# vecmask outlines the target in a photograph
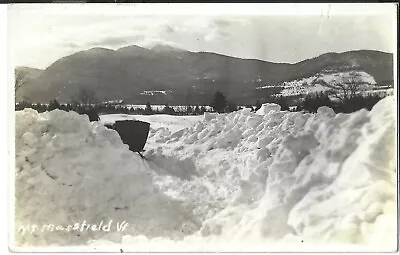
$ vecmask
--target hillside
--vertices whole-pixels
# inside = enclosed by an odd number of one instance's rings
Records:
[[[272,93],[280,93],[284,89],[282,83],[306,78],[325,73],[352,71],[364,72],[371,76],[377,84],[387,84],[393,83],[393,54],[368,50],[352,51],[341,53],[329,53],[293,64],[283,63],[274,63],[265,61],[249,59],[243,59],[207,52],[192,52],[163,45],[157,45],[150,49],[133,45],[115,50],[100,48],[94,48],[76,53],[59,59],[47,68],[37,77],[28,81],[17,93],[17,101],[27,98],[32,101],[45,103],[55,98],[62,102],[68,102],[83,87],[93,91],[98,100],[103,101],[122,99],[128,103],[143,104],[147,102],[154,104],[184,104],[189,102],[193,104],[208,104],[214,92],[220,90],[226,94],[229,99],[239,104],[252,103]]]
[[[15,72],[16,77],[20,77],[24,83],[27,82],[29,81],[27,80],[31,80],[35,79],[41,75],[43,71],[42,69],[33,68],[29,67],[16,67]]]

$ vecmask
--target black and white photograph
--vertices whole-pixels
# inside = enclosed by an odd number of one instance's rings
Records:
[[[45,251],[140,252],[393,252],[398,251],[397,93],[397,14],[398,6],[394,3],[246,3],[111,3],[95,4],[75,3],[39,4],[7,4],[7,58],[10,119],[16,125],[8,131],[10,156],[9,183],[9,250],[17,252]]]

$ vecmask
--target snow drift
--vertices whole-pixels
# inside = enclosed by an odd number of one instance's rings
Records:
[[[123,144],[117,132],[95,122],[90,123],[86,115],[81,116],[76,113],[57,110],[40,114],[33,110],[27,109],[16,114],[16,213],[15,217],[16,227],[16,244],[41,245],[75,245],[84,243],[91,239],[105,238],[119,242],[123,234],[170,237],[175,234],[179,236],[191,231],[190,227],[198,224],[191,215],[191,213],[184,210],[178,204],[159,192],[157,187],[152,182],[152,177],[145,162],[136,154],[128,150],[128,146]],[[49,224],[65,226],[85,221],[91,224],[108,223],[111,219],[114,223],[126,221],[130,224],[128,230],[120,233],[113,231],[50,231],[40,227]],[[27,228],[33,224],[39,226],[38,232]],[[24,234],[21,226],[28,229]]]
[[[96,246],[116,244],[133,245],[131,250],[239,251],[266,251],[279,244],[278,250],[290,250],[288,243],[296,250],[311,250],[319,245],[357,245],[358,250],[395,250],[397,241],[396,188],[395,99],[387,96],[370,111],[363,110],[350,114],[337,114],[329,107],[321,107],[316,114],[280,111],[279,105],[266,104],[255,114],[246,109],[228,114],[205,114],[204,119],[193,126],[174,132],[166,128],[152,129],[146,146],[148,162],[143,161],[123,145],[117,133],[72,112],[56,111],[40,114],[30,109],[16,113],[16,224],[47,223],[50,219],[60,225],[84,220],[94,222],[110,219],[128,222],[134,226],[127,232],[119,233],[84,232],[85,236],[76,237],[76,232],[39,233],[35,236],[17,234],[18,243],[35,245],[89,243]]]

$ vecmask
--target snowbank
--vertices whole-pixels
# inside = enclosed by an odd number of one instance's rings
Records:
[[[321,245],[352,245],[358,251],[376,250],[389,251],[396,249],[396,168],[395,97],[387,97],[379,102],[370,112],[363,110],[350,114],[336,114],[327,107],[320,108],[316,114],[283,111],[272,105],[265,105],[255,114],[246,109],[228,114],[205,114],[204,119],[185,129],[174,131],[162,128],[151,132],[147,146],[146,163],[121,143],[117,133],[72,112],[55,111],[41,114],[31,110],[17,111],[16,150],[16,186],[17,212],[16,223],[46,223],[50,219],[65,224],[74,221],[125,220],[134,226],[128,232],[116,233],[86,232],[78,238],[74,232],[55,234],[38,233],[36,239],[31,235],[19,236],[19,242],[26,244],[72,244],[89,241],[93,246],[117,244],[132,245],[132,250],[238,251],[297,250],[322,250]]]
[[[102,124],[95,122],[90,123],[86,115],[56,110],[40,114],[33,110],[27,109],[16,113],[16,171],[15,182],[16,212],[15,219],[16,243],[26,245],[73,245],[84,244],[89,240],[103,238],[119,242],[124,234],[136,235],[178,237],[192,232],[199,227],[190,212],[183,210],[178,203],[160,193],[152,181],[152,177],[145,162],[136,154],[128,150],[128,146],[123,144],[117,132],[106,128]],[[102,220],[105,227],[111,221],[109,232],[107,229],[95,231],[80,228],[84,221],[88,224],[100,224]],[[70,225],[79,224],[79,229],[71,230],[54,230],[49,224],[66,228]],[[116,232],[116,224],[127,221],[129,225],[125,231]],[[33,224],[38,226],[35,231]]]
[[[342,244],[368,246],[393,251],[396,246],[396,167],[395,103],[394,97],[387,97],[379,102],[370,112],[363,110],[350,114],[337,114],[327,106],[319,108],[317,114],[305,114],[280,111],[279,105],[266,104],[255,114],[247,110],[214,116],[205,115],[203,121],[179,133],[164,138],[158,152],[179,159],[193,158],[195,167],[189,171],[202,174],[182,183],[179,179],[159,182],[164,189],[183,201],[204,201],[195,206],[195,214],[205,221],[196,237],[208,243],[235,243],[250,244],[285,242],[292,244]],[[155,147],[161,142],[153,140]],[[185,190],[191,190],[191,194],[186,194]]]

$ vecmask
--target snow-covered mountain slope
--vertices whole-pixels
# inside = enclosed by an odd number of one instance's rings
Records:
[[[285,96],[289,96],[304,95],[312,93],[325,92],[331,90],[333,85],[339,84],[343,84],[352,80],[362,84],[360,86],[360,91],[364,93],[372,93],[377,92],[380,87],[375,80],[371,75],[363,71],[333,71],[332,70],[318,73],[309,77],[281,83],[276,86],[282,87],[282,92],[281,90],[280,95]],[[267,85],[265,86],[261,86],[257,88],[259,90],[271,88],[271,85]],[[393,88],[386,88],[386,86],[384,91],[389,93],[393,92]]]
[[[86,117],[70,112],[55,111],[40,114],[28,109],[16,113],[16,240],[19,245],[53,245],[89,244],[99,250],[103,245],[119,250],[122,246],[125,251],[263,251],[323,250],[392,251],[396,249],[397,236],[396,195],[396,166],[395,97],[387,97],[374,106],[370,112],[363,110],[350,114],[335,114],[330,108],[321,107],[316,114],[280,111],[279,105],[266,104],[255,114],[246,109],[228,114],[205,114],[204,119],[187,128],[172,132],[167,126],[151,130],[146,147],[146,161],[128,150],[128,146],[123,144],[115,131],[106,129],[101,123],[90,123]],[[85,220],[92,224],[111,221],[127,221],[130,225],[126,231],[76,231],[37,232],[23,235],[18,228],[21,224],[58,224],[65,225]]]
[[[371,85],[376,85],[376,82],[374,78],[369,74],[363,71],[349,71],[347,72],[319,73],[317,76],[317,80],[323,80],[328,83],[343,83],[354,77],[355,81],[360,82]]]

